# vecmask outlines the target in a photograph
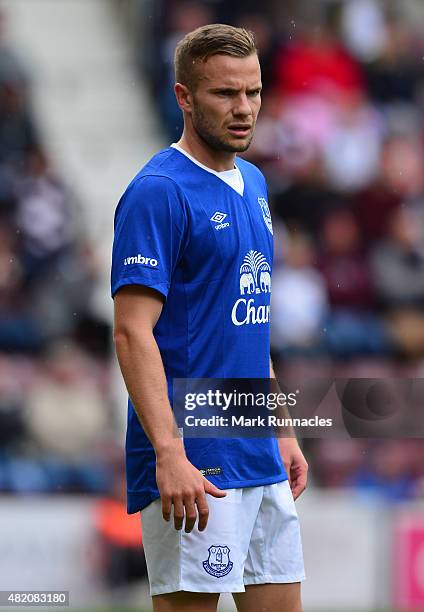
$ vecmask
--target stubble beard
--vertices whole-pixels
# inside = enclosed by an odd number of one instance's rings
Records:
[[[193,108],[192,121],[193,127],[199,137],[207,146],[216,151],[223,151],[233,153],[245,152],[250,146],[253,136],[253,127],[249,137],[244,141],[239,144],[232,144],[223,138],[213,133],[213,125],[209,120],[198,104],[194,104]]]

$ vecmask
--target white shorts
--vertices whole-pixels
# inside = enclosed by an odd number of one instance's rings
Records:
[[[302,581],[305,577],[300,532],[297,513],[288,480],[270,485],[226,490],[227,497],[219,499],[207,495],[210,513],[206,531],[199,532],[196,526],[190,534],[175,530],[173,521],[167,522],[163,519],[160,499],[156,500],[142,511],[143,541],[149,579],[151,596],[181,591],[217,593],[226,592],[245,592],[245,585],[272,583],[290,583]]]

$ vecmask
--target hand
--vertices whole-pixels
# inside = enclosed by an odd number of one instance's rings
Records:
[[[300,496],[307,486],[307,479],[308,465],[300,448],[296,439],[297,438],[278,438],[280,454],[288,476],[290,487],[295,501]]]
[[[163,517],[166,521],[170,521],[172,505],[174,506],[174,521],[175,529],[181,530],[185,519],[185,532],[190,533],[195,525],[198,511],[198,528],[200,532],[206,528],[209,514],[209,509],[206,497],[207,493],[217,498],[225,497],[226,493],[209,482],[188,460],[182,446],[178,448],[168,449],[157,456],[156,471],[156,479],[162,502],[162,511]]]

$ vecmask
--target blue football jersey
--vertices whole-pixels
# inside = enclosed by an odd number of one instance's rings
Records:
[[[116,209],[111,282],[112,296],[124,285],[139,284],[155,289],[166,297],[154,334],[161,353],[168,384],[169,398],[172,406],[172,382],[174,378],[268,378],[270,350],[270,304],[273,240],[265,179],[255,166],[239,158],[235,160],[245,182],[243,196],[215,174],[196,164],[180,151],[170,147],[154,156],[128,186]],[[192,438],[184,440],[187,457],[200,470],[206,470],[208,479],[221,489],[271,484],[287,478],[275,438],[215,439]],[[129,514],[142,509],[159,496],[155,478],[155,454],[129,398],[126,446],[126,462]]]

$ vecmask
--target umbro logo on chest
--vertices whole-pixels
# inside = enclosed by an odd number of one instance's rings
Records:
[[[219,212],[221,211],[216,211],[209,220],[217,224],[214,226],[216,230],[220,230],[226,228],[230,226],[230,224],[228,221],[224,222],[224,221],[228,215],[227,213]]]

